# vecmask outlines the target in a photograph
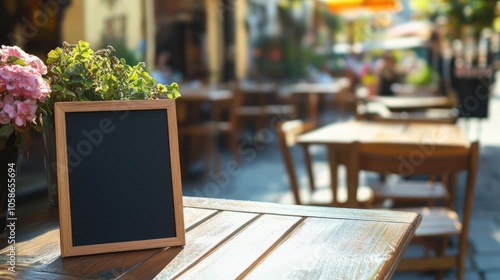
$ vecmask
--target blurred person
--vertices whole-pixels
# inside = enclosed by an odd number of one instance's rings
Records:
[[[316,73],[317,74],[313,77],[313,81],[316,83],[320,83],[322,84],[333,83],[334,81],[334,79],[330,72],[330,68],[328,64],[328,62],[324,62],[321,67],[320,71]]]
[[[396,61],[392,53],[386,52],[378,63],[377,72],[376,70],[377,82],[376,80],[377,95],[382,96],[394,96],[395,94],[391,86],[399,82],[399,75],[396,68]]]
[[[439,31],[436,29],[432,31],[429,40],[429,45],[428,50],[427,61],[428,65],[432,68],[433,73],[435,73],[438,77],[438,94],[445,96],[447,95],[446,85],[445,70],[444,64],[443,49],[442,36]]]
[[[348,78],[350,82],[350,92],[354,92],[358,84],[362,82],[363,75],[366,67],[366,63],[362,60],[362,53],[360,52],[352,52],[351,54],[347,55],[346,60],[346,78]]]
[[[168,65],[168,63],[170,56],[168,52],[166,51],[162,51],[157,55],[156,64],[156,69],[152,72],[150,74],[156,81],[157,83],[164,84],[169,84],[175,81],[173,79],[173,74],[171,69]]]

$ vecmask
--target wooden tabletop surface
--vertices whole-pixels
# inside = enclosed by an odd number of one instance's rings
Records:
[[[298,206],[240,201],[184,197],[184,208],[186,235],[186,246],[62,258],[60,252],[58,209],[49,208],[18,218],[14,237],[16,241],[15,275],[8,271],[9,246],[3,237],[1,243],[0,279],[87,279],[91,278],[108,279],[122,278],[127,279],[277,279],[281,278],[302,279],[390,279],[399,261],[421,220],[417,213],[403,212]],[[141,230],[132,225],[130,230]]]
[[[334,82],[330,83],[309,83],[307,82],[291,84],[287,86],[283,87],[279,94],[285,95],[300,94],[335,94],[345,88],[349,86],[350,82],[347,78],[337,78]]]
[[[367,99],[368,102],[378,102],[384,104],[389,110],[394,111],[403,111],[420,110],[434,108],[452,108],[453,105],[448,97],[440,96],[426,96],[408,97],[386,96],[373,96]]]
[[[468,147],[469,143],[468,139],[458,126],[451,124],[417,123],[390,123],[359,121],[342,122],[335,123],[321,127],[299,136],[299,143],[304,144],[348,144],[355,141],[364,142],[389,142],[409,144],[425,144],[457,146],[461,146]]]
[[[233,97],[233,93],[231,90],[223,89],[211,89],[207,87],[202,87],[198,88],[192,87],[186,87],[181,89],[180,88],[181,97],[177,100],[178,102],[189,101],[222,101],[229,100]]]

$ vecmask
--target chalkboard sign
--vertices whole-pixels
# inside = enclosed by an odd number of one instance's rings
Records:
[[[142,100],[132,101],[61,102],[55,104],[56,138],[56,145],[58,169],[58,185],[61,243],[61,257],[184,245],[185,239],[177,132],[175,105],[174,100]]]

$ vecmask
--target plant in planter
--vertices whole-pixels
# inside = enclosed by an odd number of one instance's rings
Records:
[[[128,65],[125,60],[112,55],[114,51],[112,45],[94,52],[90,47],[88,42],[80,41],[75,46],[64,42],[62,48],[57,48],[49,52],[47,60],[48,73],[47,75],[52,91],[44,103],[44,126],[53,126],[53,107],[55,102],[68,101],[93,101],[116,100],[137,100],[166,98],[174,99],[180,96],[177,83],[173,83],[169,85],[157,84],[155,79],[151,77],[145,69],[145,63],[140,63],[134,66]]]
[[[47,73],[47,69],[43,62],[37,57],[26,53],[17,46],[2,46],[0,50],[0,233],[5,229],[8,208],[7,202],[11,202],[15,201],[15,177],[19,146],[24,143],[25,135],[31,128],[40,131],[41,127],[39,106],[50,92],[50,86],[42,76]]]
[[[165,98],[174,99],[180,96],[177,83],[173,83],[169,85],[158,84],[146,71],[144,62],[134,66],[128,65],[124,59],[120,59],[113,55],[114,49],[110,46],[96,51],[92,50],[87,42],[80,41],[74,45],[64,42],[61,48],[57,48],[49,52],[47,60],[48,71],[47,75],[52,91],[47,97],[41,108],[43,112],[43,134],[46,154],[45,161],[47,171],[47,179],[49,186],[49,205],[57,205],[57,184],[54,131],[54,103],[64,101],[89,101],[161,99]]]

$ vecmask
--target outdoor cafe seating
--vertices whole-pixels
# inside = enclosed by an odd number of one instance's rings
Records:
[[[416,212],[423,216],[423,221],[410,246],[423,246],[425,254],[417,258],[403,258],[397,271],[435,271],[437,276],[443,276],[445,271],[452,268],[458,268],[457,277],[462,280],[465,267],[465,259],[477,168],[479,142],[470,143],[458,127],[454,123],[409,121],[401,122],[353,121],[329,124],[318,128],[312,123],[299,120],[292,120],[281,123],[278,132],[279,142],[284,164],[287,171],[290,189],[296,204],[316,204],[344,207],[381,209],[393,209]],[[321,145],[327,161],[330,165],[330,187],[325,189],[315,189],[317,170],[314,170],[316,157],[309,152],[312,145]],[[338,183],[338,165],[345,165],[346,182]],[[308,180],[299,180],[297,166],[303,166]],[[302,146],[303,153],[301,161],[292,150],[295,145]],[[448,254],[448,246],[457,247],[456,254]],[[371,175],[371,184],[365,184],[366,175]],[[465,188],[456,187],[458,182],[465,182]],[[376,178],[389,180],[384,181],[372,180]],[[305,181],[309,182],[309,186],[303,186]]]
[[[382,174],[393,173],[401,173],[402,167],[402,159],[412,163],[407,175],[419,175],[424,174],[434,176],[440,176],[448,191],[452,194],[450,199],[459,201],[457,209],[461,213],[461,217],[447,202],[438,206],[415,208],[401,208],[406,211],[419,212],[424,218],[416,233],[415,241],[422,241],[427,249],[434,250],[433,255],[427,254],[418,258],[403,258],[398,268],[403,271],[412,270],[430,270],[435,269],[440,270],[458,267],[458,279],[463,278],[465,268],[468,232],[470,227],[470,222],[478,161],[479,143],[474,141],[467,147],[450,147],[435,145],[431,152],[427,153],[416,162],[411,160],[415,158],[415,152],[422,149],[417,145],[399,145],[391,143],[359,143],[354,143],[354,163],[352,167],[358,170],[377,172]],[[466,185],[464,191],[457,197],[455,179],[460,171],[466,171]],[[458,254],[448,255],[446,249],[452,236],[459,236],[453,243],[458,249]],[[416,198],[423,199],[417,192]],[[399,185],[393,185],[393,189],[397,189]],[[436,188],[429,184],[428,188]]]
[[[280,89],[276,83],[240,81],[213,86],[203,85],[195,82],[182,85],[182,98],[176,100],[181,154],[182,174],[188,174],[190,165],[201,160],[205,176],[211,169],[216,173],[221,170],[221,148],[224,144],[230,149],[233,159],[240,163],[240,154],[237,146],[243,141],[259,141],[259,133],[268,125],[272,118],[279,120],[288,119],[299,116],[311,122],[307,127],[312,128],[322,122],[320,114],[321,108],[320,100],[324,100],[328,96],[336,96],[346,92],[349,81],[343,78],[339,78],[332,84],[297,83],[289,84]],[[248,139],[248,132],[253,132],[252,139]],[[344,195],[340,195],[340,202],[346,195],[344,190]]]
[[[338,187],[332,184],[330,188],[325,190],[320,189],[316,189],[314,180],[309,176],[309,191],[306,198],[304,192],[302,192],[297,178],[296,168],[291,149],[297,145],[299,135],[311,130],[315,127],[314,123],[308,122],[304,122],[300,120],[292,120],[283,122],[278,125],[278,139],[285,166],[287,173],[290,186],[296,204],[323,205],[341,207],[347,205],[353,205],[358,208],[370,208],[374,199],[373,191],[369,188],[365,186],[361,186],[353,190],[349,190],[344,187]],[[337,164],[338,162],[335,153],[333,149],[328,149],[328,159],[331,175],[331,180],[336,180]],[[309,153],[306,147],[304,150],[304,160],[309,172],[313,172],[311,168],[313,164]]]

